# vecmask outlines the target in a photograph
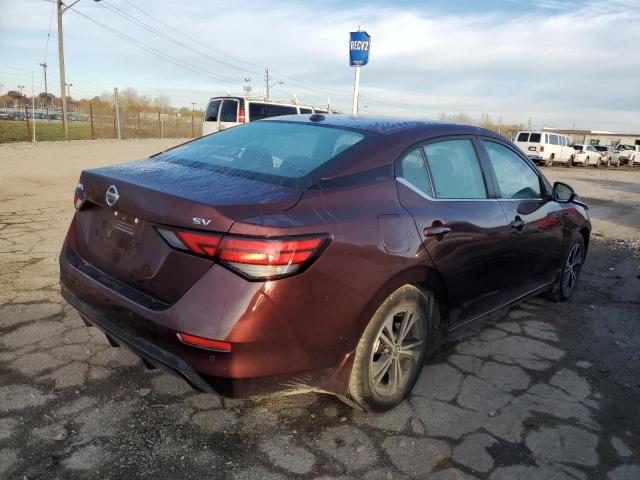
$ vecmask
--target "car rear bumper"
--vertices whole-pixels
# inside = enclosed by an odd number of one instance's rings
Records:
[[[321,324],[311,311],[302,317],[299,312],[304,307],[285,281],[267,283],[248,282],[225,268],[215,265],[175,304],[166,304],[126,285],[85,262],[74,249],[74,222],[72,224],[60,256],[60,283],[64,298],[79,311],[85,319],[103,331],[117,343],[127,347],[149,364],[163,368],[183,378],[196,389],[205,392],[215,391],[225,396],[238,397],[294,389],[312,389],[343,393],[346,388],[345,376],[350,370],[350,353],[354,347],[332,335],[317,335],[317,329]],[[232,352],[217,352],[182,344],[177,336],[178,331],[232,343]]]
[[[544,163],[545,161],[541,154],[527,154],[527,157],[532,161],[536,163]]]
[[[101,330],[114,342],[119,346],[124,345],[145,362],[155,367],[161,368],[173,374],[182,378],[196,390],[208,393],[215,393],[215,389],[185,361],[176,355],[140,337],[131,334],[120,328],[114,323],[110,321],[98,310],[74,295],[66,286],[62,285],[60,290],[64,299],[80,312],[84,319]]]

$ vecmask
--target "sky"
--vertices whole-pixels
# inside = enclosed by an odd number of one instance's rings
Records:
[[[370,63],[361,70],[360,113],[425,118],[462,113],[477,119],[484,113],[504,123],[531,123],[535,127],[575,128],[640,133],[640,0],[533,0],[526,2],[514,0],[353,1],[173,0],[81,0],[63,15],[66,74],[73,98],[89,98],[117,88],[132,87],[152,97],[162,94],[171,98],[173,106],[204,106],[211,96],[242,93],[246,78],[250,78],[254,95],[263,93],[265,68],[269,68],[275,83],[271,96],[282,99],[296,97],[302,103],[327,104],[346,112],[351,110],[354,70],[348,63],[348,32],[362,28],[372,36]],[[28,93],[44,91],[41,63],[47,61],[49,90],[60,96],[56,19],[49,0],[0,0],[0,93],[24,84]]]

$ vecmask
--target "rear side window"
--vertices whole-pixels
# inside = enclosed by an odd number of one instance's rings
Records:
[[[430,196],[433,196],[430,182],[422,154],[420,149],[416,148],[408,153],[401,161],[401,177],[422,192]]]
[[[301,114],[308,114],[313,113],[313,110],[310,108],[300,107],[299,110]]]
[[[549,140],[550,140],[550,144],[554,145],[558,145],[559,143],[558,139],[559,140],[557,135],[550,135]]]
[[[435,197],[445,199],[475,199],[486,198],[486,189],[480,165],[474,148],[470,140],[448,140],[429,144],[424,147],[429,171],[433,184]]]
[[[213,135],[203,137],[173,149],[154,158],[164,161],[172,161],[198,168],[234,173],[261,180],[267,180],[271,177],[294,179],[303,177],[365,138],[362,133],[337,128],[303,124],[270,121],[268,122],[254,122],[233,128],[223,130]]]
[[[521,142],[527,142],[529,137],[529,133],[525,132],[521,132],[518,136],[516,141]]]
[[[249,110],[250,120],[253,121],[271,117],[286,115],[297,114],[297,107],[288,105],[268,104],[251,102],[249,105]]]
[[[541,138],[541,134],[539,133],[533,133],[530,135],[529,142],[532,143],[540,143]]]
[[[223,100],[222,107],[220,113],[220,122],[237,122],[237,116],[238,102],[235,100]]]
[[[205,117],[205,121],[218,121],[218,113],[221,102],[221,100],[212,100],[209,104],[207,108]]]
[[[529,165],[520,157],[510,149],[500,144],[494,142],[486,141],[484,143],[487,150],[491,164],[496,175],[501,194],[501,198],[510,199],[531,199],[540,198],[541,194],[540,183],[539,177]]]

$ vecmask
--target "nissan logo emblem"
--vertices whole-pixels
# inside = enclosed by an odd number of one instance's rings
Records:
[[[108,206],[112,207],[116,204],[119,198],[119,196],[117,188],[113,185],[112,185],[108,187],[108,188],[105,195],[105,199]]]

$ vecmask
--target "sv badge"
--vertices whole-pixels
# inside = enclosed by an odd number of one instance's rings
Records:
[[[192,219],[192,223],[196,225],[201,225],[208,226],[211,222],[213,220],[209,219],[206,219],[197,217],[193,217]]]

